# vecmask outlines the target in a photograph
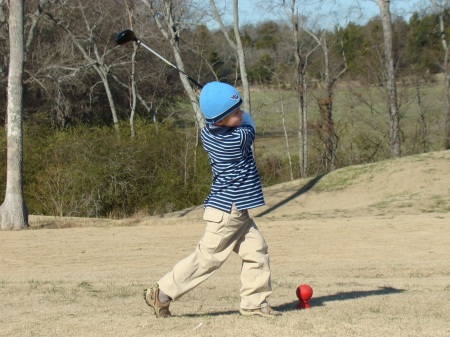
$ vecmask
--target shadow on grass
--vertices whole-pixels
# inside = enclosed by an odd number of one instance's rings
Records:
[[[195,206],[184,210],[180,212],[179,213],[178,217],[183,217],[194,211],[201,209],[203,209],[203,205],[197,205],[199,206]]]
[[[315,186],[326,174],[324,174],[314,178],[309,181],[297,191],[288,197],[282,200],[276,204],[272,206],[266,210],[254,216],[256,218],[264,216],[275,210],[280,207],[286,204],[292,200],[303,194],[307,192]]]
[[[381,287],[377,290],[359,291],[340,292],[333,295],[323,296],[309,299],[310,308],[323,306],[326,302],[337,301],[343,301],[356,299],[365,297],[376,296],[381,296],[402,293],[406,290],[401,289],[397,289],[392,287]],[[181,315],[184,317],[197,317],[206,316],[211,317],[227,315],[239,315],[239,310],[228,310],[226,311],[219,311],[207,313],[200,312],[192,314],[187,314]],[[274,309],[278,311],[284,312],[297,310],[298,300],[276,306],[273,306]]]
[[[264,216],[268,214],[278,208],[286,204],[290,201],[303,194],[307,192],[315,186],[326,174],[324,174],[314,178],[309,181],[297,191],[290,196],[286,198],[264,211],[256,215],[255,218]],[[198,210],[203,209],[203,205],[199,205],[180,211],[176,212],[178,217],[185,217],[190,213]],[[161,214],[159,217],[164,218],[166,214]],[[169,213],[172,217],[173,213]]]
[[[225,311],[208,312],[210,313],[201,312],[192,314],[185,314],[179,316],[185,317],[189,317],[193,318],[198,317],[211,317],[227,315],[239,315],[239,311],[237,310],[229,310]]]
[[[381,296],[402,293],[406,290],[401,289],[397,289],[392,287],[381,287],[376,290],[361,291],[357,291],[341,292],[331,295],[318,297],[312,297],[309,301],[310,307],[316,307],[323,306],[326,302],[339,301],[343,301],[373,296]],[[297,310],[298,300],[288,303],[284,304],[274,307],[275,310],[286,311]]]

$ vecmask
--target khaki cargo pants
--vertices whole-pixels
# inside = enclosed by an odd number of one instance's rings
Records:
[[[196,248],[194,253],[177,263],[171,272],[167,274],[158,282],[160,289],[174,300],[178,299],[211,276],[226,260],[233,250],[242,259],[240,296],[241,300],[240,307],[244,309],[252,309],[267,306],[266,298],[271,294],[271,283],[268,250],[267,244],[254,222],[250,217],[247,210],[238,211],[233,204],[231,214],[210,207],[206,207],[203,218],[207,221],[205,233]]]

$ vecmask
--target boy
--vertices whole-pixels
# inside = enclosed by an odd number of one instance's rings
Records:
[[[169,308],[170,302],[179,298],[208,278],[223,264],[233,250],[242,258],[240,300],[239,312],[243,315],[257,315],[265,317],[281,316],[281,313],[274,310],[268,305],[267,298],[271,293],[271,285],[268,248],[264,239],[248,213],[248,209],[264,205],[264,200],[260,180],[252,152],[252,146],[255,135],[255,124],[249,115],[241,110],[242,99],[238,91],[232,86],[218,82],[210,82],[202,90],[200,96],[200,108],[207,124],[202,130],[201,135],[203,146],[208,155],[212,169],[213,179],[210,193],[204,203],[205,210],[203,218],[207,223],[205,232],[194,253],[177,263],[172,270],[161,279],[156,286],[144,291],[144,297],[148,305],[155,310],[156,317],[166,317],[171,315]]]

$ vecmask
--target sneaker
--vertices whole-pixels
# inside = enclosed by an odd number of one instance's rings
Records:
[[[147,304],[154,309],[156,317],[158,318],[162,318],[171,316],[171,314],[169,310],[170,301],[164,304],[160,302],[158,296],[160,291],[158,285],[155,286],[155,287],[144,290],[144,298]]]
[[[239,309],[240,314],[246,316],[251,316],[256,315],[264,317],[268,317],[272,318],[278,316],[282,316],[282,313],[278,311],[273,310],[270,306],[264,306],[264,307],[253,309]]]

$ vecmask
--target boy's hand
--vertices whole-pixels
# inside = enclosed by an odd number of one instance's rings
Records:
[[[240,125],[243,126],[243,125],[247,125],[251,126],[254,130],[256,133],[256,127],[255,123],[251,117],[247,112],[243,111],[242,120]]]

